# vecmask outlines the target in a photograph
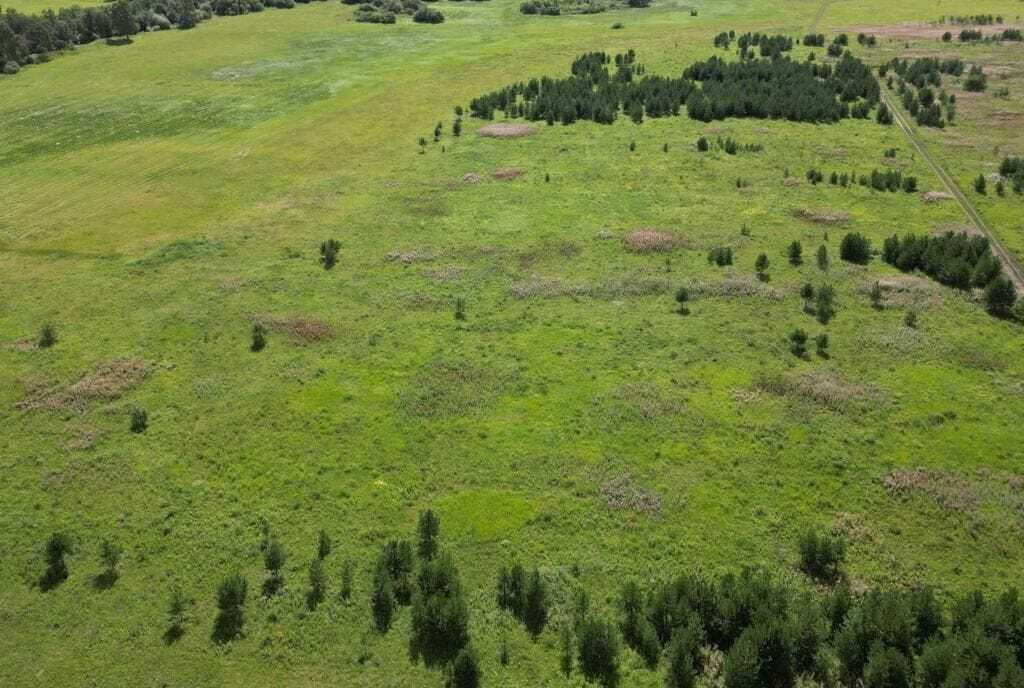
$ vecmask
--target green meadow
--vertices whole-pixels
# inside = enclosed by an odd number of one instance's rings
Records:
[[[453,107],[512,82],[565,74],[581,52],[634,50],[649,73],[675,76],[694,60],[735,56],[711,45],[720,30],[833,34],[873,27],[879,46],[850,48],[872,66],[898,56],[955,55],[991,70],[989,90],[971,95],[950,81],[960,104],[955,125],[918,133],[1007,247],[1024,259],[1024,196],[975,195],[970,182],[1009,155],[1024,155],[1024,47],[1020,44],[951,45],[895,28],[948,14],[1001,13],[1014,26],[1021,2],[787,2],[655,0],[651,8],[562,17],[523,16],[513,0],[435,3],[447,20],[441,25],[354,23],[351,6],[328,2],[207,21],[192,30],[140,34],[127,46],[88,45],[0,80],[0,616],[0,684],[7,686],[442,686],[442,673],[408,662],[408,609],[385,636],[373,630],[369,609],[372,563],[385,540],[413,535],[420,510],[434,509],[467,591],[471,629],[486,686],[583,685],[558,673],[558,633],[548,630],[535,641],[495,606],[495,576],[512,559],[539,566],[554,594],[553,627],[566,615],[575,589],[586,588],[595,607],[611,610],[622,580],[650,581],[684,569],[717,573],[755,564],[797,579],[797,536],[811,528],[839,532],[850,546],[844,570],[854,586],[927,584],[947,595],[1019,584],[1024,560],[1024,473],[1019,424],[1024,412],[1021,324],[988,316],[979,298],[873,260],[865,267],[840,261],[839,242],[850,231],[866,235],[878,250],[888,235],[964,229],[968,221],[955,201],[924,203],[922,192],[945,189],[898,128],[853,118],[829,126],[745,118],[702,123],[686,117],[546,126],[518,139],[479,136],[483,122],[464,116],[461,136],[452,135]],[[250,578],[244,637],[223,647],[210,642],[216,585],[235,570]],[[261,598],[260,518],[269,523],[289,554],[282,594]],[[893,166],[918,179],[917,194],[829,185],[830,172],[863,174]],[[304,605],[306,570],[322,528],[335,540],[327,567],[329,599],[313,612]],[[68,581],[46,593],[38,588],[46,538],[56,530],[72,537]],[[835,288],[837,315],[826,326],[804,311],[803,284]],[[95,585],[103,539],[124,546],[120,579],[107,590]],[[190,600],[182,639],[165,643],[167,599],[176,587]],[[787,337],[794,328],[829,336],[828,356],[793,357]],[[662,686],[665,679],[629,651],[623,657],[622,686]],[[676,237],[670,252],[628,251],[628,237],[640,229]],[[352,599],[340,601],[336,590],[343,560],[356,564]],[[318,263],[320,243],[340,242],[339,263],[329,272]],[[719,245],[733,248],[733,266],[710,265],[706,253]],[[764,148],[728,155],[715,145],[718,136]],[[253,323],[267,324],[267,348],[250,352]],[[129,432],[131,409],[147,410],[146,432]],[[34,345],[47,322],[57,330],[54,347]],[[35,12],[55,3],[17,0],[4,6]],[[689,315],[678,314],[674,294],[689,287]],[[767,281],[754,277],[758,254],[768,255]],[[787,246],[802,244],[803,264],[789,264]],[[502,639],[512,648],[508,667],[497,660]],[[868,297],[876,281],[884,288],[882,308]],[[804,178],[811,167],[826,173],[823,185]],[[826,270],[814,258],[823,245],[830,259]]]

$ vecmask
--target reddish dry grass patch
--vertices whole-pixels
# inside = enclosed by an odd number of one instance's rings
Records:
[[[260,323],[272,331],[284,334],[298,344],[312,344],[330,339],[335,336],[335,331],[328,323],[310,317],[297,315],[285,316],[276,316],[260,315],[253,317],[254,322]]]
[[[685,241],[678,235],[654,228],[641,228],[626,234],[623,238],[623,245],[629,251],[636,253],[670,252],[685,245]]]
[[[477,136],[496,138],[515,138],[529,136],[537,133],[537,129],[532,126],[523,124],[501,123],[495,123],[483,126],[477,132]]]
[[[887,492],[892,496],[905,499],[918,495],[924,495],[936,502],[943,509],[963,513],[977,509],[981,501],[972,483],[962,476],[947,471],[935,469],[914,468],[893,470],[883,478],[883,484]]]
[[[472,173],[468,173],[461,178],[462,183],[467,184],[476,184],[480,183],[483,179],[479,174],[471,172]]]
[[[20,410],[50,410],[81,409],[90,403],[115,400],[123,394],[137,386],[147,377],[151,369],[149,364],[144,360],[135,358],[126,358],[108,361],[100,364],[72,384],[65,386],[50,386],[32,382],[26,384],[26,397],[16,405]]]
[[[807,401],[834,410],[842,410],[852,403],[870,398],[873,393],[868,387],[844,380],[834,373],[827,371],[810,371],[786,375],[768,375],[760,377],[754,383],[756,389],[776,396]]]
[[[955,197],[950,193],[943,191],[929,191],[922,194],[922,200],[926,203],[935,203],[948,200],[954,200]]]

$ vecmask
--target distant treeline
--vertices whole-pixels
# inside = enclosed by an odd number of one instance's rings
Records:
[[[691,118],[708,121],[734,117],[772,118],[806,122],[834,122],[847,117],[867,117],[879,100],[879,85],[866,65],[848,53],[833,65],[794,61],[785,56],[761,59],[749,57],[729,63],[716,56],[689,66],[678,79],[646,74],[642,65],[637,64],[634,50],[613,57],[601,51],[582,55],[572,63],[570,76],[563,78],[544,77],[511,85],[475,99],[469,104],[472,116],[492,120],[496,111],[533,121],[572,123],[579,119],[612,124],[621,112],[638,123],[646,117],[678,115],[684,104]]]
[[[208,0],[200,3],[195,0],[119,0],[105,5],[84,8],[76,6],[55,11],[47,10],[37,15],[27,15],[9,8],[0,17],[0,65],[6,74],[16,73],[23,65],[48,61],[51,54],[102,39],[126,38],[143,31],[165,30],[173,28],[189,29],[214,16],[232,16],[261,11],[268,7],[287,9],[294,7],[296,3],[308,3],[312,0]]]

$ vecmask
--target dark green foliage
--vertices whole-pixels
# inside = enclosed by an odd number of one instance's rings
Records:
[[[38,347],[44,349],[52,347],[57,341],[56,330],[52,324],[46,323],[41,329],[37,341]]]
[[[334,239],[329,239],[320,245],[320,261],[325,270],[330,270],[336,265],[338,253],[340,249],[340,243]]]
[[[318,605],[324,600],[327,586],[326,575],[323,568],[323,560],[318,557],[312,560],[309,566],[308,573],[309,588],[306,595],[306,601],[307,607],[311,610],[315,610]]]
[[[766,276],[766,272],[770,264],[767,255],[761,252],[758,256],[755,262],[755,270],[758,276],[763,280]]]
[[[373,588],[371,595],[371,608],[375,626],[378,631],[383,634],[389,630],[393,617],[395,602],[390,575],[386,567],[379,561],[374,573]]]
[[[871,590],[856,603],[848,614],[834,641],[843,680],[852,683],[863,677],[871,652],[878,646],[895,649],[907,656],[911,653],[914,642],[914,615],[906,593],[895,590]]]
[[[863,688],[912,688],[912,667],[906,656],[897,649],[877,647],[871,653],[864,674]]]
[[[617,685],[619,678],[619,663],[620,641],[614,625],[603,620],[593,617],[587,617],[582,622],[578,631],[578,657],[579,669],[586,680],[599,682],[607,688],[612,688]]]
[[[879,310],[883,308],[883,295],[880,283],[876,281],[873,285],[870,292],[870,298],[873,309]]]
[[[797,328],[790,333],[788,338],[790,343],[790,350],[793,355],[801,358],[806,355],[806,347],[808,336],[804,330]]]
[[[139,434],[145,432],[148,426],[148,414],[144,409],[137,407],[133,407],[130,414],[129,430],[133,433]]]
[[[965,90],[975,92],[983,92],[987,87],[987,78],[980,66],[975,65],[971,67],[963,84]]]
[[[503,636],[500,643],[499,650],[499,661],[502,666],[508,666],[510,662],[510,650],[507,638]]]
[[[275,595],[283,585],[283,578],[281,571],[287,559],[286,551],[276,538],[271,537],[267,542],[263,550],[264,565],[269,574],[262,587],[263,595],[269,597]]]
[[[562,627],[560,634],[560,669],[563,675],[567,678],[571,675],[573,664],[573,638],[570,626],[566,625]]]
[[[827,270],[829,266],[829,260],[827,246],[821,245],[817,251],[816,257],[818,268],[823,271]]]
[[[465,298],[457,297],[455,301],[454,312],[454,316],[455,320],[460,321],[466,320]]]
[[[808,300],[812,299],[814,297],[815,291],[813,287],[810,283],[805,283],[801,288],[800,294],[803,299]]]
[[[870,261],[871,251],[870,240],[858,233],[848,233],[842,238],[840,246],[840,258],[845,261],[857,264],[866,264]]]
[[[802,247],[799,241],[793,241],[788,248],[788,257],[790,264],[796,266],[801,265],[803,261],[802,256]]]
[[[824,324],[828,324],[835,315],[836,311],[835,302],[835,293],[833,288],[829,284],[819,288],[816,293],[815,300],[815,311],[818,321]]]
[[[247,593],[247,581],[242,575],[236,573],[223,580],[217,591],[217,602],[218,612],[214,625],[212,637],[215,642],[224,643],[232,640],[241,635],[244,622],[244,605]]]
[[[1001,277],[1001,266],[991,252],[987,238],[979,236],[970,236],[964,232],[958,233],[948,232],[943,235],[934,237],[909,234],[901,238],[894,235],[883,243],[882,259],[905,272],[921,271],[945,285],[966,290],[971,286],[986,287]]]
[[[809,576],[818,581],[825,582],[833,581],[838,578],[841,566],[845,558],[845,544],[843,539],[826,534],[819,534],[812,530],[801,536],[798,545],[801,570]]]
[[[419,23],[439,24],[444,22],[444,16],[440,11],[424,6],[417,10],[412,16],[413,21]]]
[[[733,261],[733,253],[731,247],[722,247],[718,246],[711,249],[708,254],[708,262],[720,266],[732,265]]]
[[[332,549],[332,542],[327,532],[321,529],[318,533],[317,544],[317,558],[323,560],[329,555]]]
[[[791,46],[790,38],[753,35],[746,38],[745,52],[750,45],[759,45],[762,55],[772,55],[767,59],[746,59],[728,63],[717,57],[690,65],[679,79],[646,75],[631,51],[615,57],[615,72],[608,70],[613,58],[604,52],[581,55],[571,66],[571,75],[563,79],[544,78],[516,83],[473,100],[469,105],[473,116],[491,120],[499,109],[510,117],[569,124],[581,119],[609,124],[623,112],[637,121],[645,117],[678,115],[684,103],[690,117],[704,122],[735,116],[817,122],[835,122],[860,110],[864,116],[879,102],[879,87],[868,67],[848,53],[833,66],[796,62],[779,55]]]
[[[440,531],[440,520],[432,510],[428,509],[419,513],[417,529],[418,535],[418,542],[417,551],[421,560],[429,560],[433,558],[437,551],[438,545],[437,541]]]
[[[820,333],[815,338],[815,346],[817,355],[823,358],[828,358],[829,337],[827,333]]]
[[[549,597],[546,585],[540,575],[539,570],[535,568],[528,578],[526,587],[522,620],[528,632],[535,638],[542,632],[547,623],[548,617]]]
[[[620,615],[619,627],[625,644],[631,647],[642,657],[650,669],[657,665],[661,647],[659,639],[653,626],[646,616],[642,592],[634,581],[629,581],[623,587],[619,601]]]
[[[262,351],[266,345],[266,328],[264,324],[258,322],[253,325],[252,334],[251,351],[256,352]]]
[[[974,187],[977,193],[985,195],[986,189],[987,184],[985,176],[980,173],[974,182]]]
[[[408,541],[402,540],[392,540],[385,545],[377,563],[377,569],[385,571],[389,579],[391,591],[396,602],[401,605],[407,605],[411,603],[413,590],[411,579],[414,563],[413,549]]]
[[[795,676],[794,660],[792,641],[781,624],[773,620],[764,620],[747,627],[726,655],[724,672],[726,688],[792,688]]]
[[[666,674],[666,688],[691,688],[695,686],[697,673],[700,666],[700,645],[692,641],[694,634],[686,632],[690,629],[684,629],[675,634],[671,640],[668,655],[668,664]]]
[[[478,688],[480,684],[480,671],[476,654],[474,650],[470,647],[466,647],[459,652],[454,661],[452,667],[452,673],[451,688]]]
[[[987,310],[994,315],[1001,317],[1005,317],[1009,316],[1016,300],[1016,293],[1012,282],[1008,279],[1001,277],[994,279],[985,287],[984,296],[984,300]]]
[[[450,556],[442,552],[423,564],[419,573],[412,603],[410,649],[410,657],[415,662],[422,659],[427,666],[440,666],[452,661],[469,642],[468,627],[468,611],[454,562]]]
[[[689,300],[689,290],[685,287],[679,287],[675,294],[675,299],[678,305],[677,312],[681,315],[689,315],[689,310],[686,305]]]
[[[45,554],[46,568],[39,582],[40,588],[45,591],[52,589],[68,578],[68,570],[65,560],[65,556],[72,553],[72,546],[70,538],[63,533],[55,532],[48,539],[45,546]]]
[[[1009,178],[1012,182],[1013,191],[1018,194],[1024,193],[1024,158],[1007,157],[1000,163],[999,173],[1004,177]]]
[[[452,132],[453,136],[457,137],[461,136],[462,126],[462,120],[460,116],[452,123]]]
[[[917,327],[918,318],[916,310],[909,310],[905,315],[904,320],[904,324],[908,327],[913,329]]]
[[[526,578],[525,571],[519,563],[514,563],[511,568],[502,567],[499,573],[497,587],[497,602],[499,607],[508,611],[516,618],[522,618],[525,607],[526,585]]]
[[[354,574],[354,565],[351,559],[347,559],[342,563],[341,576],[341,582],[339,592],[339,599],[345,603],[351,598]]]
[[[701,152],[705,152],[709,150],[709,143],[706,137],[702,136],[697,139],[697,149]]]

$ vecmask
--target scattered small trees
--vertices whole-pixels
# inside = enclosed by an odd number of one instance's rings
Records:
[[[853,263],[863,265],[869,262],[871,254],[870,240],[858,233],[847,233],[841,241],[840,248],[840,256],[842,260]]]
[[[455,300],[454,311],[454,318],[458,321],[462,321],[466,320],[465,298],[461,297],[457,297]]]
[[[912,329],[916,329],[918,321],[918,316],[916,310],[910,309],[912,310],[908,310],[904,317],[904,325]]]
[[[330,270],[336,265],[340,248],[340,242],[334,239],[329,239],[321,243],[320,248],[320,261],[325,270]]]
[[[965,90],[973,92],[983,92],[987,87],[987,78],[980,66],[975,65],[970,68],[967,76],[964,81],[963,85]]]
[[[68,570],[65,560],[65,556],[73,551],[71,540],[67,535],[56,531],[48,539],[45,546],[45,552],[46,568],[39,582],[40,588],[45,591],[51,590],[68,578]]]
[[[240,574],[236,573],[223,580],[217,591],[217,602],[218,612],[214,625],[212,637],[215,642],[225,643],[234,639],[241,635],[244,622],[244,605],[247,593],[247,580]]]
[[[721,267],[733,264],[733,253],[731,247],[724,247],[718,246],[709,250],[708,259],[709,264],[712,263]]]
[[[499,572],[497,590],[498,606],[506,610],[523,623],[527,630],[536,638],[543,630],[548,620],[549,598],[547,587],[538,569],[534,568],[528,578],[523,567],[517,562],[509,568],[503,566]]]

